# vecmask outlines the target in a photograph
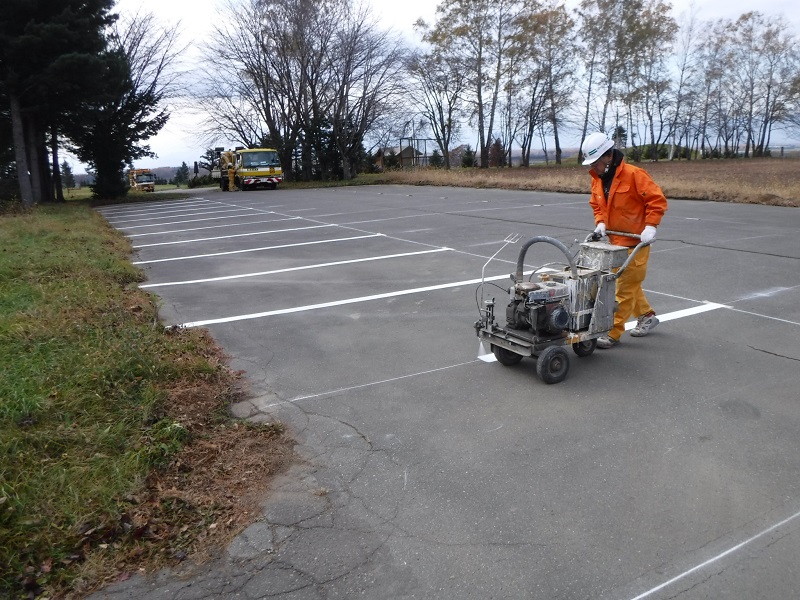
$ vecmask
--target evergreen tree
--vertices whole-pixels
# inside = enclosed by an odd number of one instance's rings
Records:
[[[190,171],[188,166],[185,160],[177,170],[173,180],[176,185],[180,185],[188,183],[190,176]]]
[[[431,156],[429,161],[429,165],[434,168],[442,168],[444,165],[444,157],[440,154],[438,149],[434,149]]]
[[[155,155],[144,142],[154,136],[167,122],[169,114],[162,104],[170,92],[176,78],[168,72],[177,55],[175,49],[177,30],[173,28],[161,29],[154,15],[139,15],[117,27],[111,37],[103,72],[94,74],[107,82],[106,94],[99,100],[85,106],[86,119],[78,126],[69,130],[77,157],[97,171],[97,177],[92,191],[96,197],[114,197],[123,196],[129,191],[124,174],[125,167],[144,157],[151,157]]]
[[[51,136],[51,148],[57,153],[59,132],[67,119],[81,119],[82,113],[76,109],[104,83],[97,75],[95,67],[105,46],[104,30],[117,18],[109,12],[114,4],[113,0],[5,0],[3,4],[4,19],[0,19],[0,100],[10,115],[17,168],[21,201],[28,206],[51,198],[47,162],[47,134]],[[53,171],[58,172],[58,163],[56,158]]]
[[[76,183],[75,178],[69,163],[65,160],[61,165],[61,178],[63,186],[67,188],[76,188]]]
[[[469,168],[477,166],[476,161],[475,153],[469,145],[464,150],[461,161],[461,166],[464,168]]]

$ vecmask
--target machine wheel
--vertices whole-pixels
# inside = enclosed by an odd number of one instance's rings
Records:
[[[220,181],[220,186],[222,191],[228,191],[229,183],[227,178],[223,177]]]
[[[537,360],[536,369],[538,375],[545,383],[550,384],[559,383],[565,379],[569,369],[569,356],[566,350],[561,346],[549,346],[540,354]]]
[[[273,182],[268,185],[268,189],[272,190],[276,190],[277,188],[277,184]]]
[[[584,357],[588,356],[592,354],[596,348],[597,344],[597,338],[585,341],[572,344],[572,347],[575,354],[580,357]]]
[[[523,356],[499,346],[492,345],[492,350],[498,362],[505,366],[512,366],[518,364],[522,360]]]

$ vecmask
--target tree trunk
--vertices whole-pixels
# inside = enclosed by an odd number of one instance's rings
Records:
[[[55,197],[52,178],[48,161],[48,157],[47,142],[45,132],[37,129],[36,135],[37,141],[37,151],[41,192],[41,202],[55,203]]]
[[[42,181],[40,163],[40,149],[38,142],[37,128],[34,119],[28,119],[24,128],[28,166],[30,178],[32,194],[34,203],[38,204],[42,202]]]
[[[65,200],[63,193],[61,172],[58,157],[58,136],[57,129],[54,124],[51,129],[51,144],[52,166],[53,179],[55,190],[55,201],[64,204]]]
[[[12,134],[14,143],[18,182],[20,191],[20,198],[23,206],[30,207],[34,205],[34,200],[29,170],[28,165],[24,131],[24,124],[18,97],[13,93],[9,93],[9,99],[12,127]]]

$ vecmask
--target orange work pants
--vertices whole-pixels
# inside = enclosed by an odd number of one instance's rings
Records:
[[[614,325],[609,333],[610,337],[619,340],[625,330],[625,324],[631,316],[638,318],[652,310],[642,288],[642,284],[645,279],[650,250],[650,246],[645,246],[639,250],[634,258],[622,274],[616,281],[616,300],[618,307],[614,317]]]

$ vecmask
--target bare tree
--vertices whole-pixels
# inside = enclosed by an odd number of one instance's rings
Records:
[[[525,8],[525,3],[521,0],[497,3],[490,0],[443,0],[437,8],[437,21],[433,27],[419,20],[417,29],[423,33],[423,40],[436,48],[444,55],[459,58],[468,77],[479,140],[482,167],[488,166],[488,147],[494,140],[494,131],[500,92],[509,74],[508,55],[514,44],[518,16]]]
[[[466,80],[463,71],[458,63],[449,61],[435,51],[428,53],[418,52],[412,55],[408,62],[408,69],[412,83],[412,100],[419,108],[421,113],[429,123],[435,140],[442,154],[445,169],[450,169],[450,144],[458,134],[460,128],[459,121],[463,113],[463,95],[465,91]]]
[[[379,28],[368,10],[360,8],[350,14],[336,31],[331,59],[330,119],[334,141],[340,154],[344,179],[355,177],[357,158],[362,149],[364,138],[382,111],[396,102],[402,89],[400,76],[405,64],[405,52],[399,38]]]

